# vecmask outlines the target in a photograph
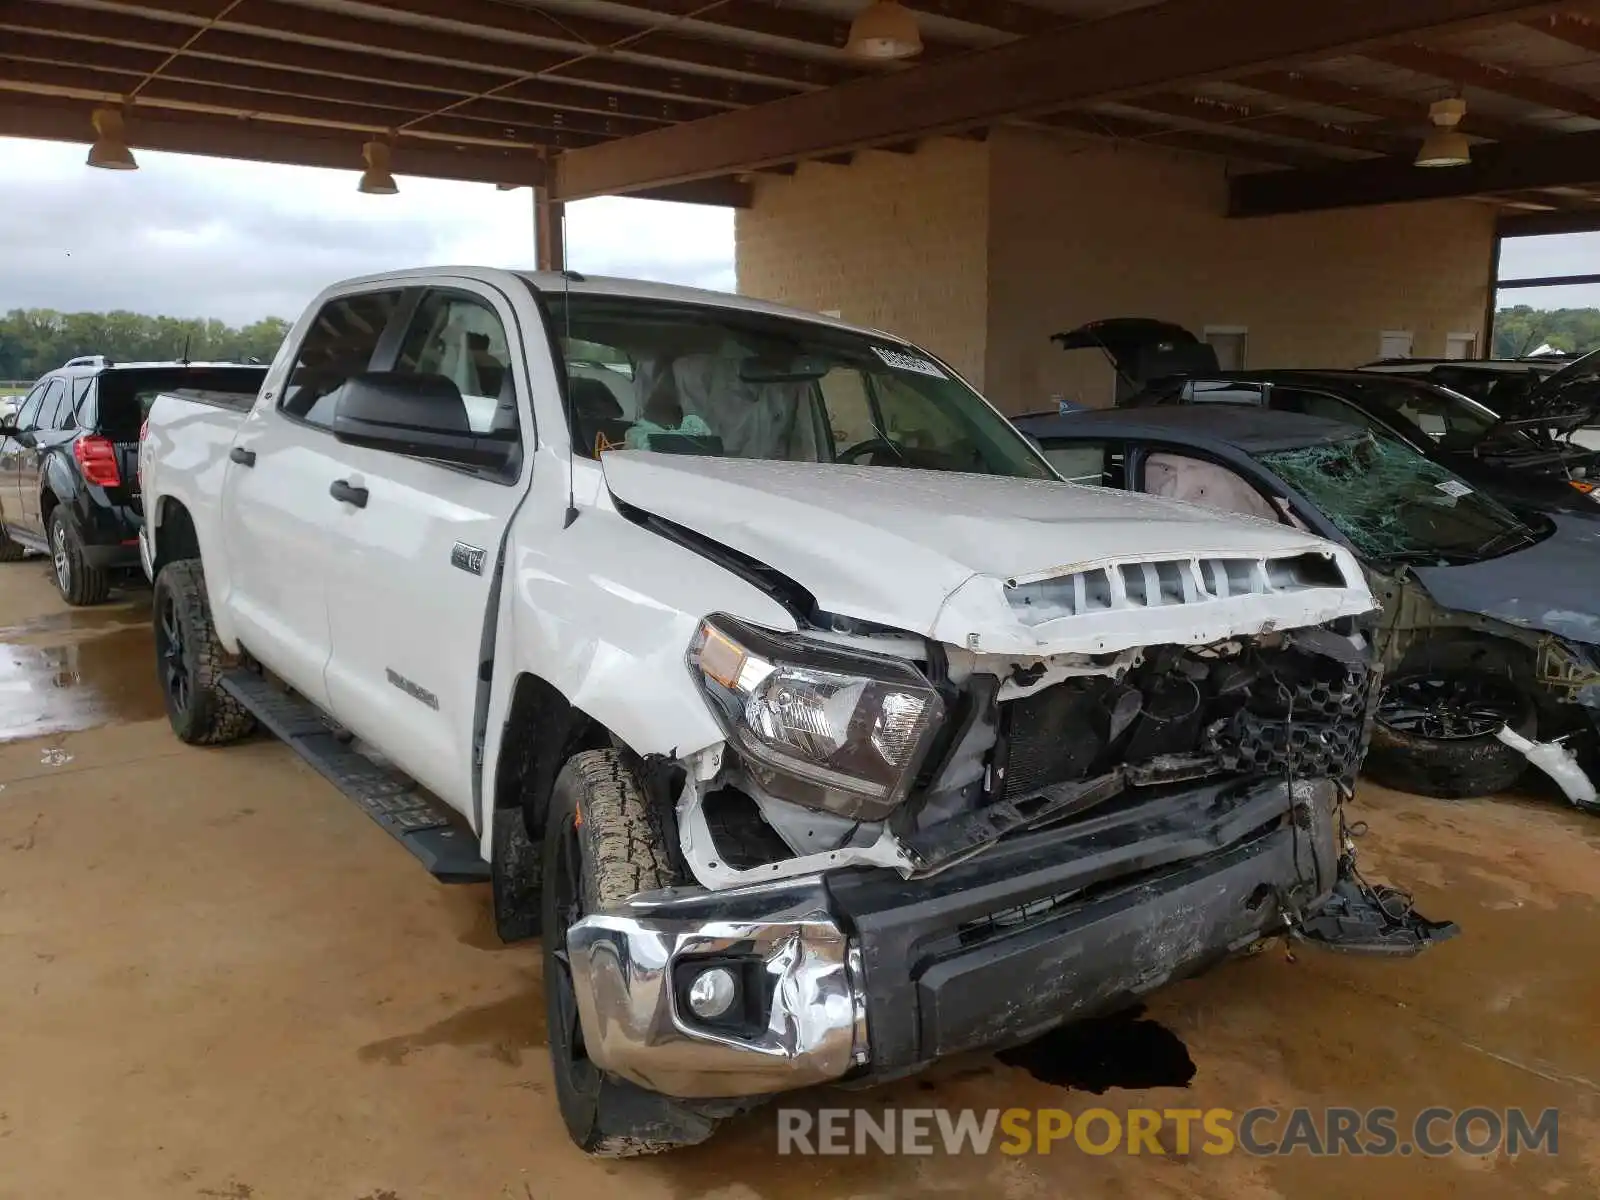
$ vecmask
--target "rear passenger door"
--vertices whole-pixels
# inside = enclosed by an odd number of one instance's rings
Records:
[[[49,386],[49,379],[35,385],[18,407],[11,424],[19,431],[0,439],[0,520],[8,527],[14,529],[20,528],[22,519],[21,496],[21,480],[24,455],[30,452],[20,431],[25,423],[32,424]]]
[[[502,473],[477,471],[368,447],[341,445],[347,483],[366,490],[365,505],[340,504],[328,527],[335,540],[327,581],[333,652],[326,672],[331,711],[345,724],[477,825],[472,809],[475,715],[482,672],[483,642],[504,534],[524,492],[533,448],[529,386],[518,315],[510,299],[490,286],[464,282],[425,291],[392,353],[380,355],[375,368],[448,377],[461,393],[474,431],[519,431],[522,446],[514,467]]]
[[[65,423],[74,428],[69,390],[70,381],[58,377],[50,380],[42,401],[31,422],[31,428],[20,427],[22,447],[19,472],[18,523],[23,533],[42,539],[45,535],[41,509],[41,490],[44,462],[49,451],[73,435],[62,428]]]

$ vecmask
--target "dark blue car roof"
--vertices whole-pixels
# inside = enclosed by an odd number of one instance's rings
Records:
[[[1358,436],[1364,431],[1355,426],[1323,418],[1265,409],[1256,406],[1217,403],[1100,410],[1018,417],[1014,424],[1025,433],[1040,439],[1073,437],[1179,441],[1200,448],[1223,450],[1229,448],[1251,454],[1325,444]]]

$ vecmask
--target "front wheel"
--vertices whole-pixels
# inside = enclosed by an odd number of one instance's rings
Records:
[[[556,779],[543,835],[542,927],[548,1042],[558,1104],[570,1137],[584,1152],[601,1157],[631,1157],[704,1141],[716,1123],[680,1103],[605,1073],[587,1055],[566,944],[566,932],[589,912],[621,902],[639,892],[669,886],[677,880],[664,829],[623,755],[614,749],[579,753],[568,761]]]
[[[158,676],[171,726],[181,740],[195,745],[216,745],[236,740],[254,730],[254,718],[238,701],[219,686],[225,655],[213,627],[201,564],[193,558],[167,563],[155,579],[152,602]]]
[[[60,593],[67,603],[74,606],[86,606],[103,602],[109,594],[110,586],[108,573],[104,569],[91,566],[86,560],[81,539],[69,518],[65,506],[57,505],[50,513],[47,531],[56,582]]]

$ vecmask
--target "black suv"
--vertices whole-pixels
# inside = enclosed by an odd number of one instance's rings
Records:
[[[137,442],[143,420],[156,394],[177,389],[256,390],[267,368],[221,364],[140,363],[119,365],[97,357],[75,360],[41,378],[18,407],[13,421],[0,424],[0,561],[18,561],[29,549],[51,554],[60,594],[72,605],[94,604],[106,599],[113,573],[139,568],[138,534],[143,520],[137,475]]]

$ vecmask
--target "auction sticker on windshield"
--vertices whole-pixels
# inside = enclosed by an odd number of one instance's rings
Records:
[[[871,349],[886,365],[894,369],[908,371],[943,380],[947,378],[946,374],[933,362],[905,352],[874,345]]]
[[[1473,489],[1460,481],[1451,479],[1439,482],[1434,486],[1439,490],[1445,493],[1454,499],[1458,499],[1464,496],[1472,494]]]

